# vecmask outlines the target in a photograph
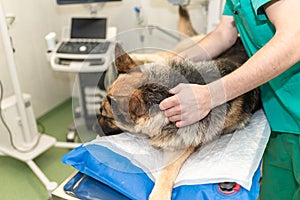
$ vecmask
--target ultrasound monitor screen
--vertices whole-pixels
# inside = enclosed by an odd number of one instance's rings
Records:
[[[122,1],[120,0],[57,0],[57,4],[59,5],[72,4],[78,4],[93,3],[109,2],[118,1]]]
[[[71,38],[80,38],[99,39],[105,39],[106,37],[106,18],[72,18],[71,31]]]

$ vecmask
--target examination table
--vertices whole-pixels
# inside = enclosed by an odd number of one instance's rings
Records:
[[[147,199],[154,185],[154,181],[162,167],[175,156],[180,154],[180,152],[163,152],[148,145],[146,138],[134,136],[128,133],[123,133],[119,135],[97,138],[78,147],[67,154],[63,158],[63,162],[74,167],[77,171],[68,179],[52,194],[54,200],[73,199],[128,200],[126,199],[143,200]],[[258,198],[259,191],[260,187],[259,182],[261,176],[260,171],[261,159],[270,134],[270,129],[264,114],[262,110],[258,110],[253,116],[249,125],[242,130],[238,130],[232,134],[224,135],[217,140],[200,148],[190,156],[183,166],[175,182],[172,195],[172,200],[191,200],[195,199],[208,200],[234,199],[239,200],[253,200]]]

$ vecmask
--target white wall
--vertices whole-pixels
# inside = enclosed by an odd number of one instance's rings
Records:
[[[50,31],[59,31],[60,27],[60,17],[55,10],[54,3],[50,0],[28,0],[24,1],[20,0],[2,0],[6,14],[11,13],[15,15],[16,19],[9,32],[10,32],[14,46],[16,50],[15,55],[14,53],[21,89],[24,92],[32,95],[32,100],[33,108],[37,117],[48,111],[66,99],[70,96],[70,89],[68,77],[68,74],[54,72],[49,66],[45,53],[46,53],[46,45],[43,37]],[[5,98],[13,94],[12,84],[10,79],[3,48],[2,38],[0,39],[1,46],[0,53],[1,57],[0,64],[0,78],[4,85]]]
[[[70,97],[74,75],[66,73],[53,71],[50,66],[46,57],[46,44],[43,37],[48,33],[54,31],[60,39],[61,35],[61,28],[69,24],[71,17],[89,17],[89,10],[84,5],[76,5],[60,6],[56,5],[56,0],[2,0],[5,10],[7,14],[11,13],[15,15],[16,19],[9,32],[10,32],[15,49],[15,58],[22,91],[32,95],[32,100],[33,108],[37,117],[47,112],[60,103]],[[140,6],[144,10],[147,24],[156,25],[173,30],[177,30],[177,7],[171,4],[166,0],[124,0],[120,2],[107,3],[98,13],[98,17],[108,17],[108,26],[116,26],[120,34],[138,27],[134,10],[134,6]],[[4,83],[5,97],[9,96],[13,94],[13,90],[7,67],[6,60],[4,53],[2,40],[0,38],[0,80]],[[206,22],[205,10],[200,5],[196,5],[189,8],[194,26],[199,32],[204,33]]]

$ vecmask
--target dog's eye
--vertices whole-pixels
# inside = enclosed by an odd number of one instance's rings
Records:
[[[105,120],[108,120],[113,119],[107,116],[103,116]]]
[[[104,120],[112,120],[113,118],[106,115],[106,113],[101,113],[100,117],[101,116]]]
[[[112,99],[111,101],[111,96],[107,95],[109,96],[106,97],[109,104],[111,105]]]

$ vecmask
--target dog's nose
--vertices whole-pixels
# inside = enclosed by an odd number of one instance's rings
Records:
[[[106,135],[100,125],[98,121],[99,120],[95,120],[95,121],[92,126],[92,131],[96,133],[100,136],[105,136]]]
[[[121,129],[117,128],[112,128],[108,126],[101,127],[100,123],[99,122],[99,117],[98,120],[97,119],[94,123],[93,122],[92,131],[96,132],[99,136],[106,136],[119,134],[123,132]]]

